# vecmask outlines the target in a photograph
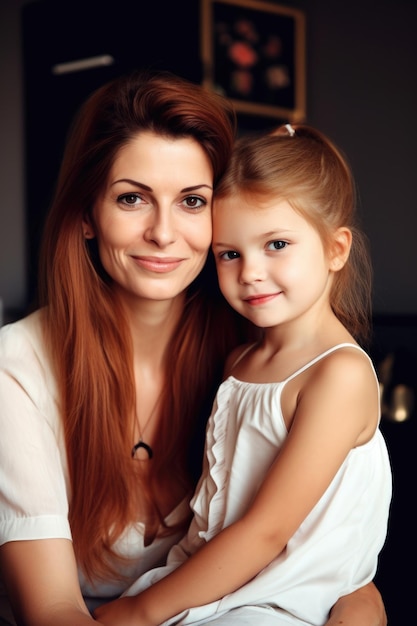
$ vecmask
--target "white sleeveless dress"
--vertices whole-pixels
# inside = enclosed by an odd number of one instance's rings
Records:
[[[340,596],[350,593],[373,579],[376,571],[378,555],[385,541],[392,488],[391,470],[385,442],[378,427],[371,440],[366,444],[351,450],[329,487],[289,542],[286,549],[250,582],[218,601],[188,610],[164,623],[172,624],[260,625],[322,625],[327,621],[329,611]],[[243,382],[230,375],[219,387],[207,429],[205,466],[192,503],[194,515],[188,533],[180,543],[171,549],[166,566],[144,574],[125,594],[134,595],[176,568],[203,544],[242,516],[252,500],[288,434],[281,410],[281,394],[287,382],[335,350],[347,347],[361,348],[352,344],[339,344],[317,357],[282,382],[270,383]],[[375,373],[375,393],[379,395],[378,381]]]

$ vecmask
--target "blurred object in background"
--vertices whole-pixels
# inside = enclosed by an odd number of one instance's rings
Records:
[[[403,422],[410,419],[413,415],[415,408],[415,403],[417,387],[417,360],[414,354],[405,348],[401,347],[389,353],[385,357],[377,366],[378,373],[380,381],[381,397],[381,406],[382,418],[394,422]]]

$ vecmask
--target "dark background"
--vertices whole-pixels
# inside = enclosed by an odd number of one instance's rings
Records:
[[[373,356],[377,365],[390,353],[395,359],[389,388],[404,382],[415,392],[417,383],[417,252],[414,240],[417,226],[415,185],[417,132],[416,127],[417,3],[413,0],[352,0],[348,4],[330,0],[306,0],[281,3],[305,11],[307,31],[307,121],[330,135],[349,156],[359,188],[361,217],[370,240],[375,275]],[[200,13],[199,0],[141,2],[128,0],[106,3],[95,0],[29,0],[23,3],[20,15],[24,156],[25,249],[27,286],[25,300],[13,316],[23,313],[33,294],[39,233],[52,192],[69,123],[79,105],[95,88],[114,76],[137,67],[151,67],[169,69],[196,82],[202,81]],[[412,589],[415,543],[411,520],[410,488],[412,477],[416,475],[415,450],[416,411],[404,424],[383,419],[382,428],[388,443],[394,471],[394,497],[387,543],[382,553],[376,581],[384,597],[390,626],[400,626],[414,616]],[[51,70],[54,64],[109,53],[116,60],[112,66],[57,76]],[[278,120],[240,116],[240,132],[275,125]]]
[[[417,36],[417,3],[413,0],[352,0],[348,3],[338,3],[331,0],[305,0],[284,5],[305,10],[307,29],[307,121],[319,127],[337,142],[348,155],[358,184],[362,221],[370,240],[375,275],[374,310],[377,315],[417,315],[417,249],[414,238],[417,227],[417,205],[414,184],[416,164],[417,127],[415,117],[417,109]],[[106,3],[96,0],[28,0],[24,5],[21,16],[25,135],[26,205],[30,253],[27,266],[34,273],[32,254],[38,233],[38,221],[47,208],[59,163],[65,132],[76,108],[91,91],[114,75],[136,67],[159,67],[171,70],[197,82],[202,80],[200,8],[199,0],[141,2],[129,0]],[[115,60],[114,65],[61,76],[52,75],[53,64],[98,55],[111,54]],[[274,124],[277,120],[241,116],[241,128]]]

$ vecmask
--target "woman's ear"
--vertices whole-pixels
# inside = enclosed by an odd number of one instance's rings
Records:
[[[83,234],[84,238],[87,239],[92,239],[96,236],[94,228],[92,223],[91,218],[89,215],[85,215],[85,216],[82,222]]]
[[[333,235],[333,241],[331,245],[330,256],[330,270],[335,272],[341,270],[344,266],[349,256],[352,242],[352,233],[350,229],[346,227],[339,227]]]

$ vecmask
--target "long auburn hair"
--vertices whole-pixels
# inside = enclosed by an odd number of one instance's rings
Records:
[[[39,290],[40,304],[44,309],[44,331],[57,379],[70,476],[69,517],[77,561],[89,579],[114,575],[112,546],[129,524],[137,523],[140,518],[140,504],[144,498],[153,505],[153,519],[149,522],[154,531],[165,525],[154,495],[155,478],[174,472],[187,490],[191,488],[190,468],[187,461],[199,415],[210,408],[213,393],[220,379],[225,356],[241,339],[236,318],[220,295],[211,252],[202,272],[188,289],[184,311],[168,350],[169,358],[165,365],[166,390],[162,399],[162,420],[158,440],[161,452],[152,459],[150,475],[146,479],[135,469],[130,455],[135,401],[132,341],[127,323],[94,247],[84,240],[82,222],[102,191],[118,151],[135,135],[146,129],[170,137],[192,137],[202,146],[211,161],[215,186],[229,161],[236,130],[235,113],[227,100],[177,76],[167,73],[136,72],[111,81],[94,92],[81,108],[69,135],[52,204],[46,222],[41,250]],[[178,525],[163,531],[171,534],[178,529]]]
[[[369,344],[371,328],[372,271],[367,237],[359,225],[356,200],[356,187],[351,168],[345,155],[335,143],[318,130],[308,125],[295,124],[281,126],[266,136],[245,136],[237,142],[227,171],[215,192],[215,199],[236,194],[246,194],[256,198],[280,197],[288,201],[319,233],[326,249],[331,245],[332,234],[338,227],[348,227],[352,233],[352,243],[348,259],[343,268],[335,273],[330,294],[330,303],[335,314],[357,341],[365,346]]]

